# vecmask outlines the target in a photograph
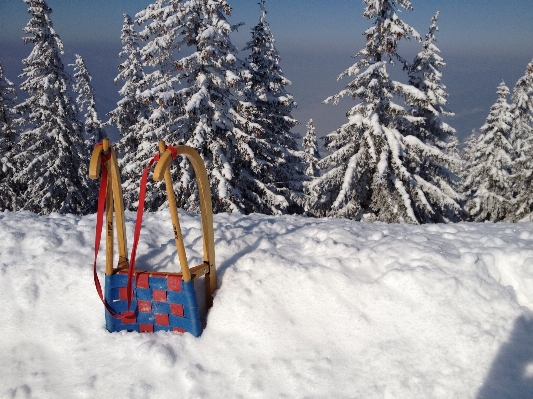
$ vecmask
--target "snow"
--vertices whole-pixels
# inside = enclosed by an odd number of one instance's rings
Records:
[[[0,298],[4,317],[0,326],[0,398],[448,398],[530,398],[533,384],[533,223],[466,223],[413,226],[355,222],[343,219],[316,219],[303,217],[226,214],[215,214],[215,239],[219,285],[202,337],[175,334],[108,333],[104,326],[104,310],[91,280],[95,216],[52,215],[0,212]],[[177,271],[169,212],[146,213],[138,251],[138,268],[162,267]],[[191,264],[201,261],[200,217],[181,212],[181,223]],[[130,242],[135,214],[126,212],[127,229]],[[101,254],[99,271],[104,267]]]

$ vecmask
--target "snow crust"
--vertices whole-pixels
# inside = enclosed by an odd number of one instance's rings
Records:
[[[93,286],[92,267],[95,216],[58,215],[40,216],[27,212],[15,213],[0,213],[0,298],[3,316],[0,326],[0,398],[448,398],[530,398],[533,391],[533,234],[533,222],[514,224],[467,223],[414,226],[286,216],[215,214],[215,233],[219,286],[202,337],[174,334],[107,333],[104,326],[104,309]],[[138,268],[178,270],[168,211],[146,214],[138,252]],[[191,265],[201,260],[200,221],[198,215],[181,213],[181,223]],[[126,212],[127,228],[130,242],[135,214]],[[102,277],[103,255],[98,265]]]

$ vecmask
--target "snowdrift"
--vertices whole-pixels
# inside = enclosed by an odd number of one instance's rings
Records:
[[[469,223],[418,226],[357,223],[346,220],[218,214],[214,216],[219,286],[205,331],[200,338],[172,333],[108,333],[104,326],[104,310],[92,282],[92,262],[95,216],[51,215],[43,218],[30,213],[0,213],[0,301],[3,315],[0,327],[0,398],[470,398],[530,398],[533,391],[533,249],[533,224],[475,224]],[[168,211],[145,215],[138,260],[138,268],[178,270]],[[182,213],[181,224],[192,262],[201,261],[200,217]],[[126,213],[130,242],[133,229],[134,213]],[[103,255],[98,264],[103,275]]]

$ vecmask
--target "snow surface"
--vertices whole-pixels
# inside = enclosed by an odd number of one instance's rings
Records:
[[[0,327],[0,398],[481,398],[529,398],[533,397],[533,264],[533,222],[514,224],[467,223],[417,226],[354,222],[342,219],[314,219],[305,217],[221,214],[215,215],[215,232],[219,287],[202,337],[169,333],[108,333],[104,326],[104,310],[91,280],[95,216],[52,215],[0,212],[0,301],[3,315]],[[176,271],[174,246],[168,212],[146,214],[139,250],[138,268],[164,267]],[[181,223],[192,264],[201,258],[200,222],[197,215],[181,213]],[[128,234],[132,234],[134,213],[126,213]],[[98,267],[103,271],[102,255]]]

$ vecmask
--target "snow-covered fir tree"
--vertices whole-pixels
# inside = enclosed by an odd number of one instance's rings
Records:
[[[313,178],[318,177],[320,173],[320,170],[318,166],[318,163],[320,159],[320,154],[318,148],[318,144],[314,124],[312,119],[310,119],[306,126],[307,128],[306,134],[303,139],[302,144],[305,154],[305,159],[307,163],[307,167],[305,172],[308,177]]]
[[[134,84],[135,94],[131,94],[132,102],[139,105],[135,123],[129,127],[129,132],[121,140],[118,147],[123,154],[120,162],[124,177],[123,188],[126,208],[136,209],[138,197],[140,177],[147,162],[157,150],[157,141],[164,139],[169,145],[183,142],[181,130],[186,113],[184,109],[183,89],[184,70],[175,60],[183,46],[195,46],[196,30],[200,16],[199,12],[200,4],[196,1],[168,0],[158,0],[136,14],[136,22],[143,28],[139,33],[140,40],[147,42],[139,51],[143,65],[152,71],[146,74],[138,68],[134,70],[141,79]],[[166,202],[164,184],[149,181],[149,195],[144,206],[149,210],[156,210]],[[133,29],[125,28],[123,38],[127,35],[134,40]],[[174,162],[171,167],[174,178],[178,169]]]
[[[77,118],[77,109],[69,93],[72,88],[72,80],[65,71],[60,55],[63,51],[63,44],[54,29],[50,16],[51,10],[45,0],[23,0],[29,5],[28,12],[32,15],[31,19],[23,30],[28,36],[23,38],[24,42],[34,44],[31,54],[23,60],[24,68],[21,75],[25,80],[20,87],[29,97],[16,106],[16,111],[22,115],[18,122],[21,126],[20,132],[19,153],[15,158],[17,165],[17,172],[14,177],[16,182],[22,185],[24,191],[21,200],[21,208],[41,214],[53,212],[81,214],[90,210],[94,205],[92,197],[88,191],[88,177],[87,173],[88,155],[82,137],[82,127]]]
[[[90,152],[95,144],[101,142],[106,136],[102,122],[99,118],[97,113],[94,95],[94,90],[90,82],[92,78],[87,69],[84,61],[82,57],[76,54],[76,60],[75,64],[69,65],[74,67],[74,76],[75,82],[73,87],[77,95],[76,101],[78,105],[79,111],[85,116],[84,127],[84,131],[87,146]]]
[[[251,52],[246,59],[248,69],[243,73],[245,86],[242,91],[242,98],[238,109],[246,114],[246,119],[237,118],[237,128],[248,135],[241,139],[237,135],[237,144],[238,158],[244,159],[244,168],[238,175],[238,185],[243,197],[244,211],[272,214],[297,212],[302,202],[303,183],[306,179],[305,170],[306,165],[304,152],[298,151],[297,135],[290,131],[299,122],[290,115],[296,104],[285,88],[291,83],[283,74],[280,64],[280,57],[275,45],[275,41],[266,18],[265,0],[260,0],[260,21],[252,30],[252,37],[243,50]]]
[[[460,153],[461,161],[462,159],[461,168],[459,174],[461,178],[461,186],[462,184],[461,192],[465,192],[464,186],[464,182],[468,176],[469,170],[469,166],[475,158],[475,148],[480,135],[479,131],[473,129],[470,136],[465,140],[464,147]]]
[[[365,0],[364,16],[374,21],[373,26],[365,31],[367,44],[355,57],[360,59],[339,77],[349,76],[354,78],[346,88],[326,101],[336,103],[346,95],[359,102],[347,112],[348,122],[326,137],[326,148],[331,152],[319,162],[321,169],[328,169],[311,187],[317,198],[314,208],[316,214],[350,218],[356,220],[377,220],[387,222],[421,223],[435,221],[446,221],[445,213],[440,210],[446,207],[453,208],[457,205],[452,200],[443,205],[446,200],[438,193],[439,189],[418,174],[423,165],[420,154],[439,153],[437,149],[425,143],[414,134],[416,125],[422,118],[410,116],[403,106],[393,101],[397,98],[404,97],[409,105],[427,101],[425,94],[417,88],[391,80],[387,68],[396,60],[405,65],[405,60],[396,52],[400,39],[419,38],[415,30],[397,17],[398,6],[412,11],[411,1],[405,0],[396,1],[386,0]]]
[[[531,160],[533,159],[533,60],[528,65],[525,73],[517,82],[513,91],[512,98],[513,128],[512,126],[511,137],[516,153],[516,159],[513,166],[513,175],[514,209],[509,215],[508,220],[513,221],[521,220],[531,215],[533,211],[533,164]]]
[[[409,67],[409,84],[424,93],[425,99],[417,97],[412,97],[410,115],[419,119],[410,122],[407,126],[407,135],[413,135],[425,145],[415,142],[412,147],[407,141],[408,151],[417,158],[414,168],[411,172],[418,176],[418,181],[431,207],[424,217],[424,221],[459,221],[462,213],[461,205],[462,197],[458,192],[460,188],[460,179],[458,175],[461,168],[461,160],[458,153],[456,131],[442,120],[441,116],[450,116],[454,114],[446,109],[448,95],[441,81],[442,74],[440,69],[446,65],[440,55],[440,51],[435,44],[436,40],[437,23],[439,11],[432,18],[430,29],[422,44],[422,50],[415,58],[413,62]]]
[[[261,141],[265,128],[251,120],[247,112],[254,107],[252,103],[248,106],[238,97],[245,91],[245,75],[244,62],[238,58],[237,51],[229,36],[240,25],[232,25],[226,20],[232,9],[226,1],[183,1],[159,0],[137,14],[137,22],[145,27],[139,34],[140,38],[148,42],[141,50],[144,63],[154,68],[154,72],[145,76],[143,83],[146,87],[140,95],[150,107],[151,115],[139,124],[139,145],[134,153],[124,156],[122,163],[123,169],[130,177],[125,183],[127,203],[135,207],[138,176],[147,160],[156,150],[157,141],[163,139],[171,144],[183,143],[197,149],[203,158],[211,181],[214,211],[258,212],[277,213],[283,212],[290,206],[285,195],[287,182],[259,180],[261,171],[268,172],[253,150],[253,144]],[[178,193],[178,205],[189,210],[198,210],[198,193],[193,170],[188,161],[183,160],[179,163],[174,163],[171,171]],[[166,198],[164,191],[158,192],[156,187],[147,205],[148,210],[162,207]],[[189,47],[188,54],[179,58],[180,50],[185,46]]]
[[[179,91],[183,106],[184,117],[180,120],[179,135],[185,144],[197,149],[205,162],[211,184],[213,200],[213,208],[215,212],[254,212],[259,197],[250,190],[248,184],[251,173],[250,168],[254,160],[254,154],[248,145],[251,136],[236,125],[244,125],[247,118],[245,113],[239,113],[236,91],[242,83],[240,75],[243,70],[243,63],[237,56],[238,51],[231,42],[230,35],[239,25],[232,26],[225,17],[231,14],[231,6],[225,0],[201,1],[192,2],[194,9],[187,25],[192,28],[185,33],[196,49],[191,55],[183,57],[176,62],[176,68],[183,72],[184,88]],[[174,173],[177,188],[180,192],[179,206],[194,211],[197,207],[197,189],[192,168],[188,162],[182,161],[179,168]],[[276,201],[282,202],[287,200],[280,194]]]
[[[115,125],[118,129],[122,137],[120,141],[119,149],[121,153],[132,153],[136,151],[140,142],[140,138],[137,129],[133,128],[138,122],[146,120],[149,116],[149,107],[140,94],[144,89],[144,85],[143,80],[145,75],[140,52],[139,39],[134,22],[128,14],[123,14],[124,20],[121,37],[123,47],[119,55],[126,59],[118,66],[119,72],[114,81],[114,83],[124,82],[119,92],[122,99],[117,103],[117,107],[108,113],[109,119],[105,124]]]
[[[510,140],[510,135],[513,119],[510,106],[507,101],[509,90],[502,81],[497,91],[499,97],[497,101],[491,108],[485,124],[480,128],[480,135],[469,155],[468,173],[464,182],[467,198],[466,209],[469,213],[473,221],[487,221],[496,222],[505,220],[511,209],[512,196],[511,177],[511,171],[514,149]]]
[[[15,154],[15,150],[17,135],[17,127],[14,121],[15,119],[14,108],[16,104],[17,96],[16,90],[13,83],[4,76],[2,65],[0,63],[0,194],[0,211],[6,210],[16,210],[18,194],[13,178],[15,170],[13,159]]]

